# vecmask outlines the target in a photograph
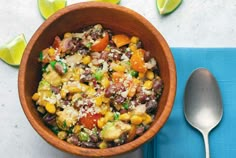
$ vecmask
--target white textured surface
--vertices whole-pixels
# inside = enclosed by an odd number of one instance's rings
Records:
[[[121,0],[120,4],[138,12],[149,20],[161,33],[165,38],[171,47],[236,47],[236,0],[225,0],[221,1],[217,0],[213,0],[209,1],[205,0],[184,0],[181,6],[173,13],[167,16],[160,16],[156,9],[155,0]],[[4,158],[14,158],[18,157],[31,158],[50,158],[54,157],[61,158],[69,158],[76,157],[69,154],[64,153],[47,144],[32,128],[26,118],[21,108],[18,97],[17,82],[18,69],[10,66],[1,61],[0,62],[0,122],[1,126],[0,133],[1,137],[0,142],[0,155]],[[17,34],[24,33],[28,42],[34,32],[44,20],[41,17],[38,11],[36,0],[1,0],[0,9],[0,45],[15,37]],[[68,0],[68,5],[77,2],[81,2],[81,0]],[[128,155],[125,157],[136,157],[133,155]]]

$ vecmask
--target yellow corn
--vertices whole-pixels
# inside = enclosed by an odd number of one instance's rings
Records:
[[[90,96],[94,96],[96,94],[96,90],[92,87],[89,87],[87,91],[86,92],[87,95]]]
[[[129,47],[132,52],[134,52],[138,49],[137,48],[136,44],[130,43]]]
[[[75,125],[73,129],[73,133],[78,134],[80,132],[81,128],[79,125]]]
[[[79,87],[73,86],[69,86],[68,89],[69,92],[72,93],[76,93],[81,92],[81,89],[77,88]]]
[[[65,98],[67,94],[65,90],[62,89],[60,92],[60,95],[63,100]]]
[[[56,112],[56,108],[54,104],[48,103],[47,103],[45,107],[45,108],[49,113],[54,114]]]
[[[101,109],[101,114],[104,115],[106,114],[110,107],[109,108],[109,104],[104,104],[100,107]]]
[[[99,144],[99,148],[102,149],[107,148],[107,143],[104,141],[103,141]]]
[[[146,76],[147,79],[152,80],[154,77],[154,73],[151,71],[147,71]]]
[[[103,96],[102,99],[103,102],[105,103],[109,103],[110,102],[110,98],[107,98]]]
[[[124,72],[125,71],[125,67],[121,65],[117,65],[113,67],[113,70],[117,72]]]
[[[146,114],[145,114],[143,118],[143,124],[146,125],[151,123],[152,121],[152,117],[150,115]]]
[[[102,117],[97,121],[97,125],[101,130],[104,125],[105,125],[106,121],[104,117]]]
[[[95,100],[95,105],[97,106],[101,106],[102,104],[102,97],[100,96],[98,97],[96,97]]]
[[[107,88],[110,84],[110,82],[108,78],[104,76],[101,81],[101,85],[105,88]]]
[[[137,76],[141,79],[143,79],[145,75],[145,73],[139,73],[138,75],[140,76]]]
[[[64,34],[64,38],[71,38],[72,37],[72,33],[68,32]]]
[[[60,131],[60,133],[59,131],[57,135],[58,137],[58,138],[62,140],[66,138],[67,134],[65,131]]]
[[[46,105],[46,104],[50,103],[48,101],[44,100],[40,100],[38,103],[39,105],[45,107]]]
[[[133,115],[130,120],[131,120],[131,123],[135,125],[138,125],[142,123],[142,117],[135,115]]]
[[[105,113],[105,120],[108,121],[112,121],[114,117],[113,113],[109,111]]]
[[[130,119],[130,115],[127,113],[123,113],[125,114],[121,114],[119,117],[120,120],[123,121],[129,121]]]
[[[32,97],[33,100],[36,101],[40,98],[40,97],[39,93],[34,93],[34,95]]]
[[[90,63],[91,61],[91,57],[90,56],[86,56],[82,59],[82,63],[86,65]]]
[[[51,47],[51,48],[48,49],[48,52],[49,56],[54,56],[55,52],[55,49]]]
[[[129,42],[134,43],[136,44],[139,40],[139,38],[135,36],[131,37],[131,41]]]
[[[148,90],[150,90],[153,86],[153,82],[149,80],[147,80],[146,82],[145,80],[143,87]]]

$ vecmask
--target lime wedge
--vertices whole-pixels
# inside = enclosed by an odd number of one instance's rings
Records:
[[[38,5],[40,13],[44,19],[46,19],[57,11],[65,7],[66,6],[66,2],[68,1],[65,0],[38,0]]]
[[[26,40],[25,39],[24,34],[20,34],[13,39],[2,46],[0,48],[0,58],[7,63],[11,65],[19,66],[18,65],[20,64],[23,53],[25,48],[27,44]]]
[[[159,0],[155,1],[157,2],[157,7],[161,15],[172,13],[175,9],[177,9],[180,4],[181,4],[182,0]]]
[[[115,4],[119,4],[120,2],[120,0],[96,0],[94,1],[102,2],[106,2]]]

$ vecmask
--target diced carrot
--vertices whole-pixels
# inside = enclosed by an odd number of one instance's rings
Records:
[[[135,51],[131,57],[130,62],[132,70],[133,69],[141,73],[145,73],[147,70],[146,65],[145,67],[144,56],[145,50],[141,49],[139,49]]]
[[[112,36],[112,39],[114,43],[115,43],[118,48],[122,46],[126,45],[130,43],[130,39],[127,35],[121,34],[116,35]]]
[[[121,81],[119,80],[124,78],[124,73],[122,72],[114,72],[113,71],[112,76],[113,81],[117,83],[118,82],[119,82]]]

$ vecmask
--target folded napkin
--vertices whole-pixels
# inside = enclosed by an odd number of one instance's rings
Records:
[[[221,121],[215,129],[213,129],[209,136],[210,152],[211,158],[236,158],[236,48],[171,48],[175,60],[177,72],[177,92],[172,112],[168,120],[164,126],[154,138],[154,139],[144,145],[143,150],[144,158],[205,158],[205,153],[204,144],[202,136],[198,131],[188,124],[184,117],[183,106],[184,88],[185,90],[186,83],[191,73],[196,69],[200,67],[207,68],[215,77],[218,83],[222,95],[223,109],[223,117]]]

